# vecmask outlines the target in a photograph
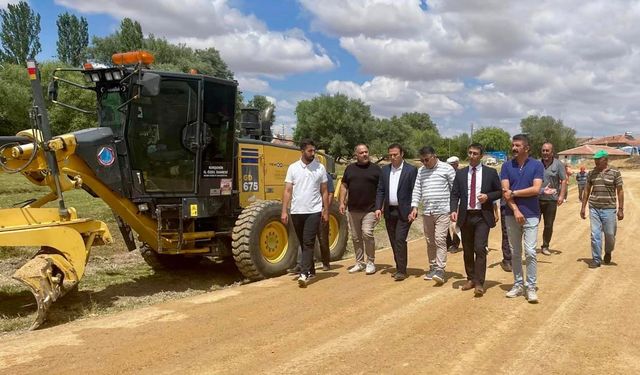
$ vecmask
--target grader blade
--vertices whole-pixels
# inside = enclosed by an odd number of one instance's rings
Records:
[[[0,209],[0,246],[39,246],[40,250],[32,259],[14,273],[13,278],[26,285],[35,297],[38,308],[36,318],[30,329],[36,329],[45,321],[48,310],[54,302],[76,286],[83,276],[91,247],[95,244],[99,245],[112,242],[110,232],[104,223],[96,220],[78,219],[74,210],[70,208],[71,218],[60,219],[57,209],[47,208],[30,208]]]

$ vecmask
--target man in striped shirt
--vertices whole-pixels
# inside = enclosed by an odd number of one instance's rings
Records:
[[[419,168],[412,195],[412,210],[409,216],[410,222],[417,218],[418,208],[422,203],[423,213],[423,228],[427,244],[427,252],[429,263],[429,268],[424,278],[426,280],[434,280],[438,286],[445,282],[445,271],[447,256],[446,238],[450,223],[450,194],[455,176],[455,172],[452,166],[437,159],[434,148],[426,145],[419,152],[423,165]]]
[[[602,234],[604,231],[604,263],[608,265],[611,261],[611,255],[615,245],[615,238],[617,227],[617,220],[624,220],[624,200],[623,183],[620,171],[608,166],[608,152],[601,150],[594,154],[595,168],[588,175],[580,213],[581,219],[586,219],[585,209],[588,201],[591,230],[592,261],[588,268],[600,268],[602,251]]]

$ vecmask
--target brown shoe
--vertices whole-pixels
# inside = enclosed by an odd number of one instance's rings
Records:
[[[469,280],[460,288],[464,291],[472,289],[475,287],[475,283],[473,281]]]
[[[480,296],[484,295],[485,291],[485,289],[480,285],[476,285],[475,288],[474,293],[476,297],[480,297]]]

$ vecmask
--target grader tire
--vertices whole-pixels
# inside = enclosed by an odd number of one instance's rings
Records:
[[[251,280],[259,280],[284,274],[296,259],[298,242],[290,220],[287,226],[280,222],[281,211],[281,203],[277,201],[260,201],[252,204],[244,209],[236,221],[232,236],[232,253],[238,269],[246,277]]]
[[[330,209],[330,222],[329,220],[330,230],[329,238],[330,258],[331,261],[337,261],[342,259],[346,250],[348,238],[348,222],[346,214],[341,214],[339,210],[339,206],[337,202],[333,202]]]
[[[194,267],[199,264],[202,259],[202,256],[188,256],[180,254],[173,255],[167,254],[159,254],[152,248],[149,245],[145,244],[140,248],[140,252],[144,260],[152,269],[157,270],[164,271],[186,269]]]
[[[334,201],[331,206],[330,210],[329,229],[329,238],[330,260],[332,262],[341,260],[345,254],[348,238],[348,220],[346,215],[340,214],[338,203]],[[320,262],[322,259],[320,245],[320,236],[317,236],[314,252],[315,260]]]

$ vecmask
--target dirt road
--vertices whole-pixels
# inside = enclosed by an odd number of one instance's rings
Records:
[[[593,270],[585,262],[590,256],[589,222],[580,219],[576,192],[571,190],[569,202],[558,210],[551,256],[538,255],[540,304],[528,304],[524,298],[508,299],[503,295],[512,285],[512,275],[500,269],[499,228],[491,231],[487,294],[479,299],[459,289],[465,279],[461,252],[449,256],[447,284],[439,288],[421,278],[426,260],[424,240],[415,241],[410,244],[409,264],[411,277],[403,282],[393,282],[388,268],[372,276],[347,274],[348,261],[339,262],[331,272],[319,272],[318,280],[306,289],[299,289],[292,277],[282,277],[91,320],[78,321],[39,331],[4,336],[0,345],[0,372],[10,374],[43,372],[56,373],[264,373],[271,374],[306,373],[453,373],[636,374],[640,372],[640,301],[639,297],[640,267],[636,253],[640,213],[640,171],[623,171],[626,200],[626,219],[619,223],[617,244],[612,265]],[[393,259],[390,249],[379,252],[377,261],[384,268],[392,267]]]

